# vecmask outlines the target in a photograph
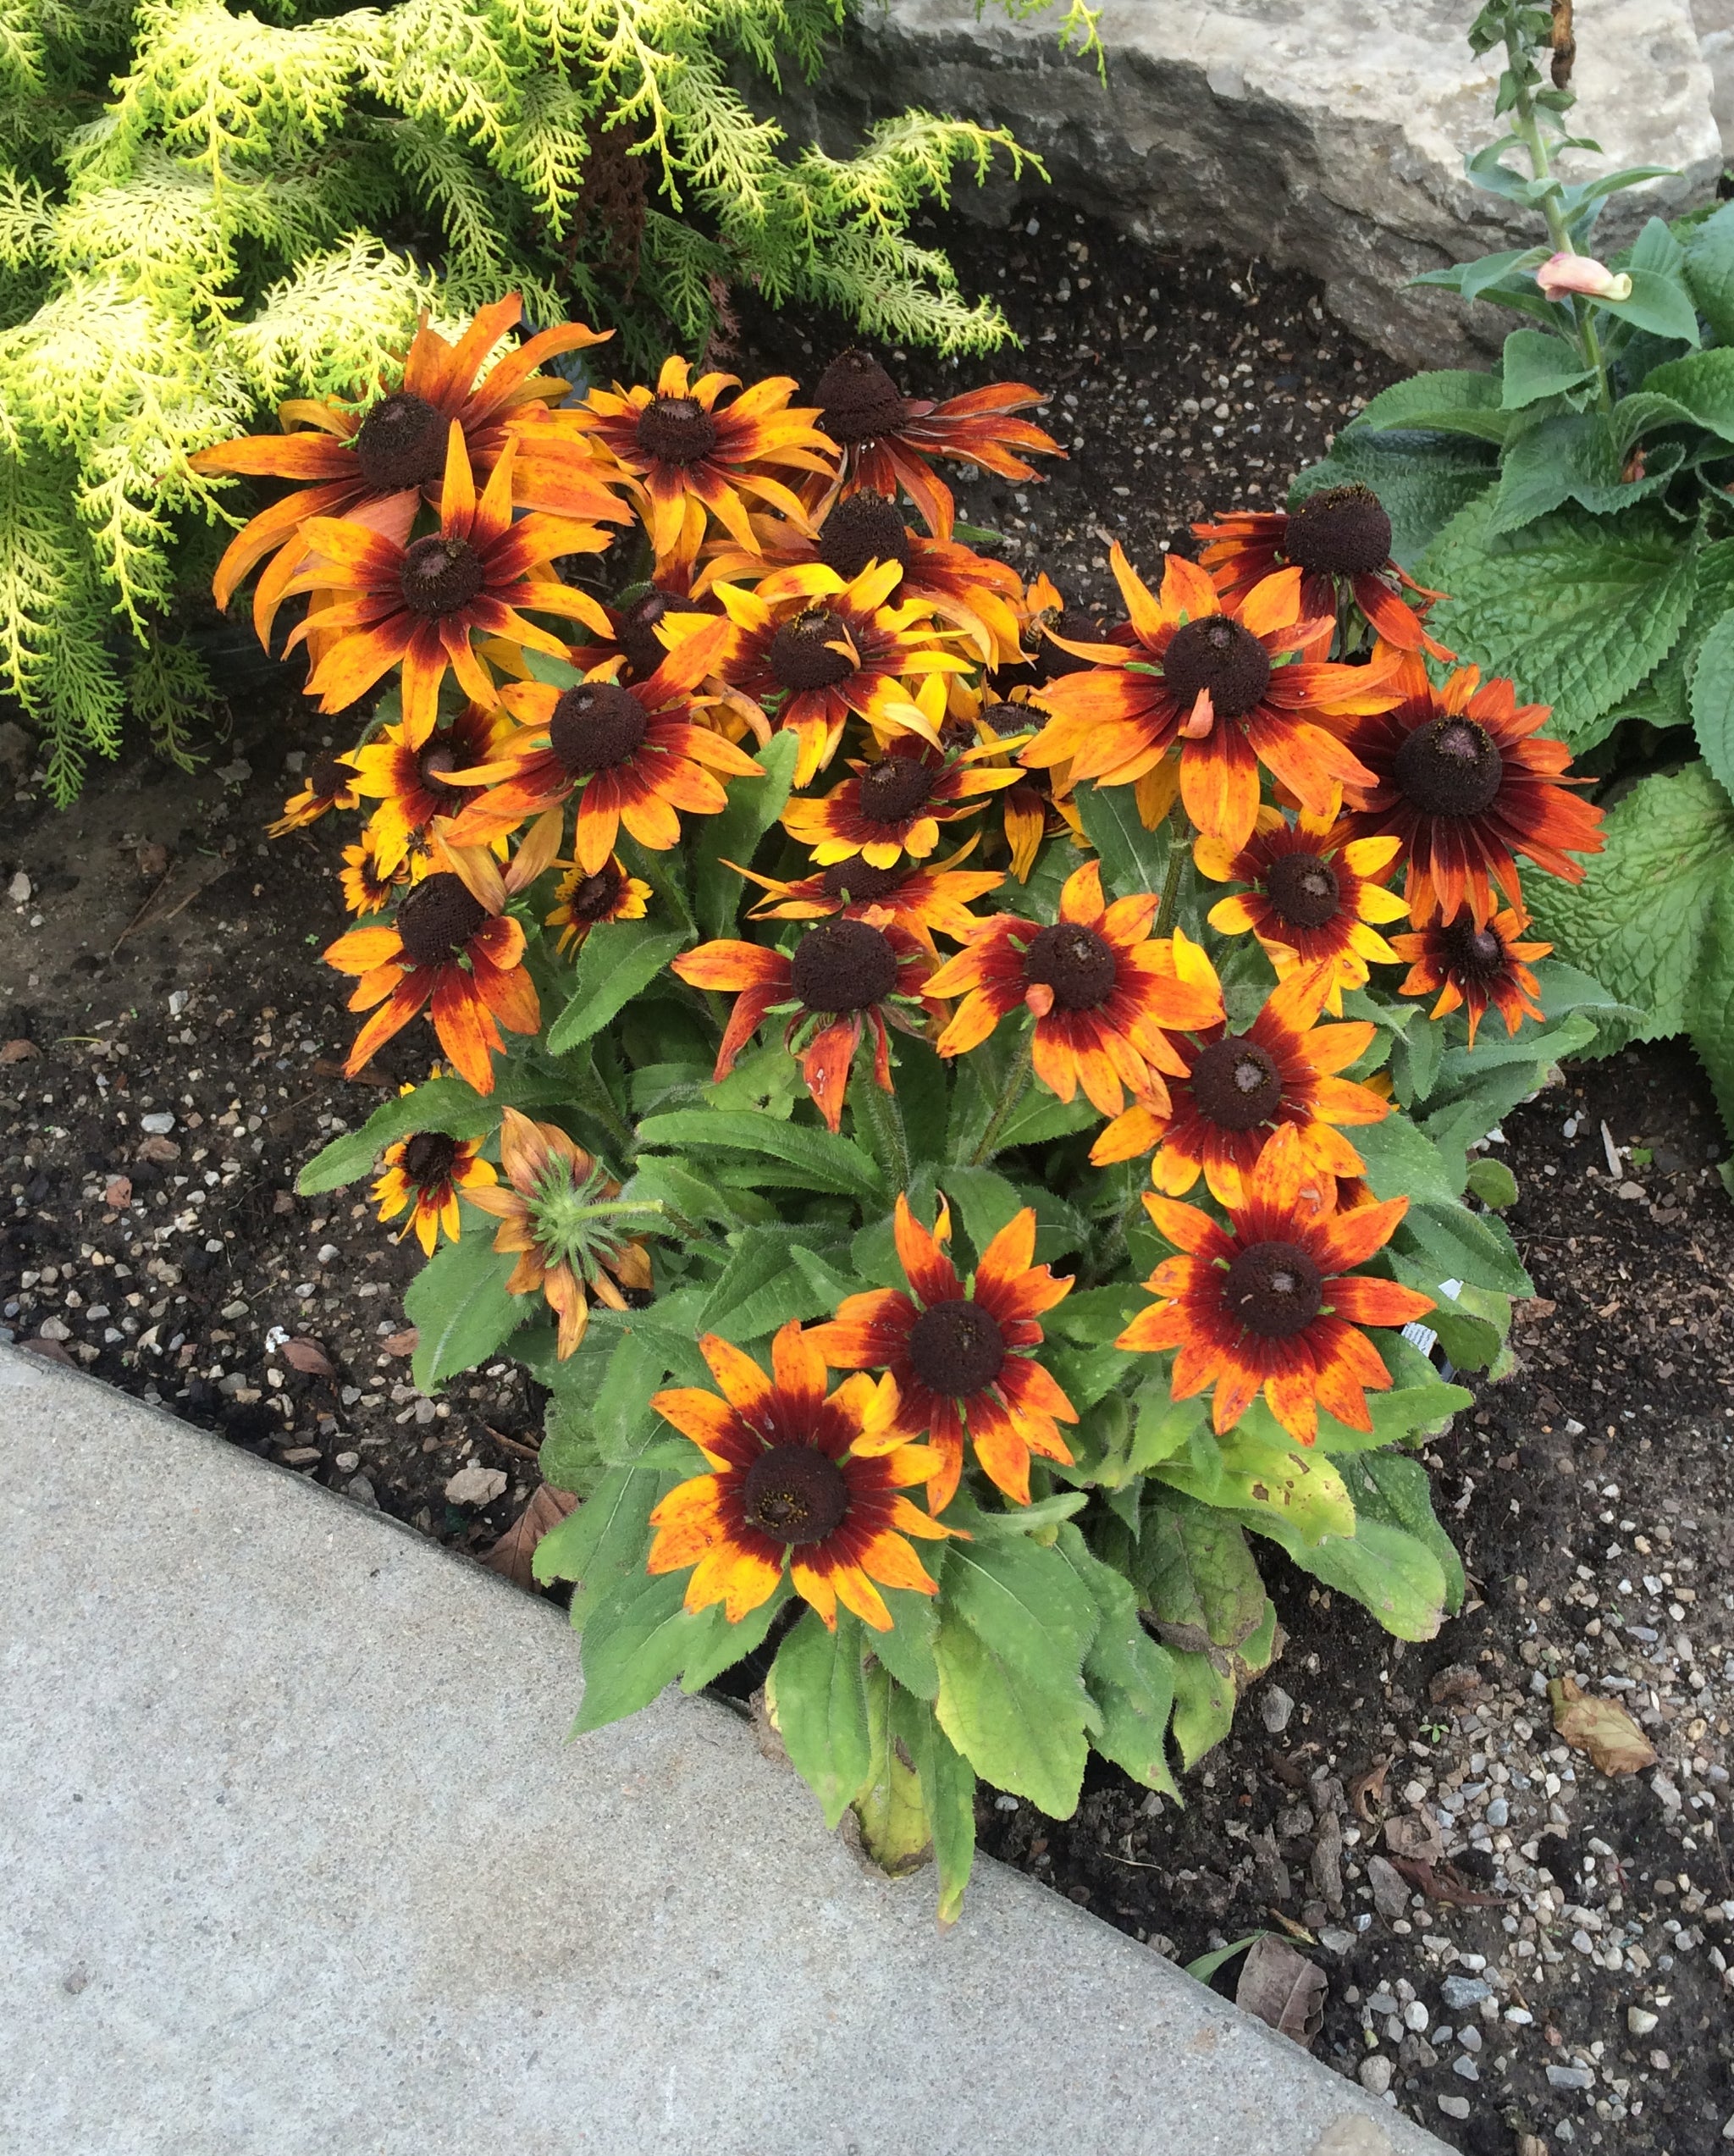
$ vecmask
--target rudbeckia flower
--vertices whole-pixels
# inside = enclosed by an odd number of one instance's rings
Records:
[[[1603,849],[1602,811],[1568,790],[1588,782],[1562,777],[1571,755],[1565,744],[1538,736],[1549,707],[1516,705],[1512,683],[1499,677],[1483,683],[1477,668],[1460,668],[1435,689],[1418,655],[1402,654],[1393,677],[1395,707],[1362,720],[1350,738],[1368,777],[1348,788],[1349,823],[1356,837],[1395,836],[1408,865],[1405,895],[1416,924],[1467,909],[1482,926],[1497,909],[1496,888],[1515,906],[1521,901],[1516,854],[1571,882],[1582,881],[1584,867],[1567,857]]]
[[[1062,1100],[1071,1101],[1079,1086],[1103,1115],[1118,1115],[1128,1091],[1140,1097],[1159,1093],[1161,1071],[1182,1072],[1185,1067],[1169,1035],[1220,1020],[1223,1011],[1215,979],[1184,979],[1176,973],[1173,944],[1150,937],[1159,900],[1152,894],[1132,895],[1104,905],[1098,865],[1093,859],[1072,873],[1063,887],[1058,922],[1046,927],[1005,914],[987,921],[966,948],[945,962],[927,985],[930,995],[964,999],[936,1045],[942,1057],[962,1054],[987,1038],[999,1021],[1021,1005],[1034,1015],[1033,1065],[1037,1078]]]
[[[922,1512],[900,1491],[928,1481],[939,1465],[932,1449],[901,1442],[893,1426],[897,1398],[892,1381],[853,1375],[827,1396],[826,1364],[810,1336],[791,1321],[773,1337],[770,1378],[748,1355],[714,1334],[698,1342],[723,1397],[691,1387],[653,1395],[652,1407],[698,1446],[713,1471],[678,1484],[649,1515],[656,1533],[647,1562],[652,1574],[694,1567],[683,1599],[688,1611],[722,1603],[729,1623],[738,1623],[776,1593],[787,1569],[793,1587],[834,1632],[838,1603],[876,1632],[891,1631],[894,1622],[878,1587],[937,1593],[906,1536],[940,1540],[954,1533]]]
[[[565,658],[566,644],[523,617],[519,607],[602,622],[600,610],[588,595],[541,575],[553,560],[568,553],[601,550],[610,541],[596,527],[534,512],[513,519],[513,444],[506,444],[478,502],[461,428],[454,422],[450,435],[438,529],[406,544],[355,522],[315,516],[301,527],[310,566],[290,579],[284,592],[335,593],[337,600],[296,627],[285,649],[293,649],[316,626],[323,650],[306,685],[326,714],[347,708],[395,666],[401,666],[402,713],[408,741],[418,745],[434,728],[439,685],[450,666],[467,695],[486,705],[495,702],[493,677],[472,645],[476,635],[502,639]]]
[[[751,918],[809,920],[837,917],[865,920],[875,926],[897,926],[936,957],[934,931],[966,943],[986,924],[967,909],[976,900],[1000,887],[1005,880],[1001,871],[959,871],[952,865],[967,857],[975,842],[933,867],[906,861],[889,869],[871,869],[857,855],[794,882],[784,882],[743,867],[736,871],[770,894],[751,908]]]
[[[604,342],[612,334],[569,323],[543,331],[501,358],[478,384],[477,371],[522,314],[522,301],[515,295],[479,310],[459,341],[450,345],[422,319],[405,363],[400,386],[363,407],[298,399],[279,407],[282,434],[234,439],[197,452],[188,461],[200,474],[252,474],[313,482],[251,519],[229,545],[213,581],[216,604],[225,611],[237,585],[267,556],[276,556],[258,581],[253,611],[256,630],[268,650],[274,615],[306,555],[296,535],[309,517],[347,518],[406,542],[420,501],[437,502],[446,462],[450,426],[460,426],[472,467],[486,478],[527,422],[569,393],[567,380],[533,372],[548,357]],[[513,483],[516,504],[569,518],[624,520],[628,514],[583,442],[538,434],[533,442],[518,442]]]
[[[505,1285],[515,1296],[541,1291],[557,1316],[556,1357],[565,1360],[579,1346],[588,1327],[590,1296],[616,1311],[628,1307],[623,1291],[648,1291],[652,1285],[650,1258],[643,1245],[622,1236],[622,1220],[645,1206],[614,1204],[621,1187],[557,1125],[533,1121],[510,1105],[503,1112],[500,1150],[507,1185],[472,1189],[468,1201],[500,1220],[493,1240],[494,1251],[517,1254],[518,1261]]]
[[[1332,985],[1332,968],[1323,964],[1294,972],[1278,984],[1245,1032],[1230,1033],[1219,1023],[1173,1044],[1181,1070],[1173,1073],[1163,1099],[1145,1097],[1103,1131],[1091,1154],[1096,1166],[1135,1157],[1155,1145],[1151,1178],[1156,1189],[1177,1197],[1191,1189],[1201,1172],[1212,1195],[1225,1205],[1240,1202],[1245,1180],[1276,1128],[1296,1126],[1310,1169],[1317,1177],[1353,1176],[1365,1173],[1362,1159],[1336,1126],[1378,1123],[1389,1114],[1389,1103],[1372,1090],[1337,1075],[1365,1053],[1377,1031],[1370,1021],[1317,1024]],[[1210,964],[1196,945],[1188,947],[1189,963],[1204,972]]]
[[[544,918],[545,925],[559,929],[558,946],[562,955],[569,956],[583,944],[592,929],[600,922],[644,919],[652,893],[650,885],[629,875],[617,857],[612,855],[594,873],[577,863],[571,865],[556,889],[555,906]]]
[[[1315,815],[1330,811],[1339,788],[1372,776],[1325,721],[1389,709],[1399,692],[1386,683],[1394,653],[1367,666],[1326,663],[1311,655],[1328,649],[1334,622],[1301,616],[1299,570],[1284,571],[1225,609],[1204,570],[1173,553],[1168,557],[1159,600],[1140,581],[1116,541],[1111,557],[1137,641],[1132,647],[1100,647],[1100,663],[1034,691],[1034,700],[1054,716],[1041,734],[1021,753],[1024,765],[1037,769],[1069,763],[1071,782],[1122,785],[1152,778],[1173,750],[1179,749],[1178,791],[1190,818],[1202,833],[1243,847],[1256,829],[1262,765]]]
[[[881,365],[867,354],[853,349],[844,351],[823,371],[815,390],[820,424],[842,454],[835,479],[815,498],[828,506],[831,499],[867,490],[893,499],[902,486],[936,539],[949,539],[956,515],[953,496],[931,468],[936,457],[973,464],[1012,480],[1032,480],[1041,476],[1017,452],[1064,456],[1058,442],[1033,423],[1008,416],[1044,401],[1042,393],[1023,383],[996,383],[942,401],[906,397]]]
[[[320,750],[309,758],[301,787],[285,802],[282,816],[268,827],[268,836],[279,837],[309,825],[332,809],[352,810],[359,805],[355,766],[350,760],[328,750]]]
[[[371,830],[363,830],[359,841],[344,849],[340,879],[347,911],[360,915],[377,914],[389,906],[400,882],[413,880],[406,866],[402,876],[384,872],[379,868],[376,841]]]
[[[1013,786],[1021,774],[1016,767],[982,768],[981,759],[1000,753],[997,744],[981,744],[953,757],[908,738],[893,741],[881,757],[853,764],[853,775],[822,799],[792,799],[781,819],[785,830],[811,851],[815,864],[826,867],[858,855],[870,868],[891,869],[904,854],[913,860],[925,860],[937,849],[942,825],[980,811],[989,793]]]
[[[708,511],[749,554],[757,550],[746,499],[767,503],[801,523],[806,521],[800,501],[773,469],[828,474],[831,445],[813,425],[816,410],[789,406],[798,385],[792,377],[770,377],[757,382],[726,403],[720,401],[725,390],[739,386],[737,377],[709,373],[693,381],[686,359],[675,355],[664,361],[654,391],[644,386],[591,389],[583,405],[561,413],[559,424],[583,431],[619,467],[641,505],[658,565],[692,563],[704,534]]]
[[[500,709],[471,702],[449,721],[439,724],[417,744],[405,721],[384,727],[378,737],[351,753],[356,793],[379,802],[367,826],[378,872],[392,878],[407,859],[425,857],[437,818],[455,819],[475,796],[477,789],[458,782],[456,772],[487,761],[509,728]]]
[[[1193,852],[1200,872],[1215,882],[1245,884],[1251,888],[1217,902],[1207,915],[1211,926],[1228,935],[1251,931],[1283,979],[1297,969],[1326,963],[1333,970],[1327,1009],[1340,1018],[1344,988],[1356,988],[1368,981],[1370,963],[1394,963],[1398,954],[1372,924],[1404,919],[1408,910],[1403,901],[1383,887],[1396,861],[1400,845],[1394,838],[1354,839],[1348,825],[1330,815],[1315,815],[1303,810],[1292,823],[1273,806],[1260,807],[1255,836],[1240,849],[1218,839],[1198,838]]]
[[[338,971],[361,976],[349,1002],[351,1010],[372,1010],[345,1064],[348,1075],[359,1071],[374,1052],[428,1005],[437,1037],[455,1068],[479,1093],[491,1093],[494,1083],[491,1053],[505,1047],[499,1026],[533,1034],[541,1023],[537,992],[522,964],[526,945],[522,926],[505,912],[506,904],[553,862],[561,836],[559,817],[547,817],[531,831],[504,874],[486,852],[443,847],[435,851],[434,870],[409,889],[390,924],[358,926],[335,940],[323,956]]]
[[[1292,566],[1302,571],[1300,611],[1308,616],[1334,615],[1340,592],[1346,590],[1374,631],[1395,649],[1425,651],[1443,662],[1456,656],[1428,633],[1423,623],[1430,605],[1444,595],[1416,584],[1391,557],[1392,524],[1376,494],[1359,484],[1320,490],[1292,511],[1240,511],[1191,528],[1204,544],[1199,557],[1224,600],[1238,598],[1279,570]],[[1422,602],[1412,609],[1400,595],[1406,591]]]
[[[897,1428],[912,1439],[926,1435],[942,1463],[927,1488],[930,1507],[936,1515],[950,1503],[961,1478],[965,1426],[977,1461],[997,1487],[1018,1504],[1029,1504],[1031,1453],[1069,1465],[1073,1458],[1057,1424],[1080,1419],[1064,1391],[1031,1352],[1045,1338],[1037,1318],[1063,1299],[1074,1283],[1033,1263],[1036,1215],[1025,1208],[991,1240],[967,1288],[942,1246],[950,1239],[950,1216],[942,1199],[934,1233],[924,1228],[901,1193],[897,1201],[894,1230],[898,1258],[916,1302],[897,1290],[877,1290],[845,1298],[833,1320],[815,1328],[809,1336],[832,1368],[887,1369],[897,1387]]]
[[[392,1144],[384,1153],[384,1171],[371,1191],[382,1224],[408,1210],[411,1215],[400,1236],[414,1231],[426,1256],[432,1258],[442,1230],[448,1241],[456,1241],[461,1231],[457,1194],[491,1186],[498,1180],[494,1167],[481,1157],[482,1138],[461,1139],[441,1132],[422,1131]]]
[[[1014,783],[999,796],[1000,815],[1011,872],[1019,883],[1028,882],[1045,839],[1070,832],[1082,843],[1081,823],[1071,793],[1069,771],[1034,771],[1019,766]],[[1031,704],[986,698],[972,715],[967,710],[968,691],[964,710],[948,717],[939,730],[942,747],[966,749],[982,744],[1013,758],[1032,730],[1039,730],[1042,716]]]
[[[736,777],[762,776],[763,767],[696,718],[692,696],[731,633],[727,622],[717,621],[678,645],[649,678],[631,687],[597,676],[561,690],[540,681],[508,683],[500,699],[519,724],[516,738],[499,745],[491,761],[460,773],[462,781],[485,788],[455,820],[449,837],[458,845],[481,843],[557,807],[578,792],[573,856],[587,874],[601,871],[615,847],[621,826],[651,850],[667,851],[681,843],[679,811],[713,815],[726,807],[727,795],[713,771]]]
[[[1393,1380],[1362,1325],[1400,1327],[1434,1307],[1431,1298],[1390,1280],[1350,1272],[1384,1245],[1408,1208],[1403,1197],[1344,1213],[1319,1202],[1319,1191],[1297,1132],[1284,1129],[1267,1145],[1225,1229],[1202,1212],[1164,1196],[1146,1194],[1144,1202],[1158,1231],[1182,1253],[1162,1261],[1145,1285],[1160,1301],[1135,1317],[1115,1344],[1134,1352],[1177,1351],[1170,1383],[1173,1398],[1189,1399],[1214,1385],[1212,1421],[1218,1435],[1230,1429],[1261,1390],[1273,1416],[1303,1445],[1316,1442],[1319,1407],[1354,1430],[1372,1429],[1365,1391],[1389,1390]]]
[[[1553,948],[1549,943],[1521,940],[1529,924],[1516,909],[1506,908],[1480,924],[1466,911],[1445,922],[1431,921],[1414,933],[1393,938],[1397,954],[1411,966],[1399,991],[1411,996],[1439,995],[1430,1015],[1435,1020],[1461,1007],[1467,1014],[1469,1046],[1473,1047],[1477,1026],[1490,1003],[1498,1009],[1514,1036],[1526,1016],[1542,1020],[1538,982],[1526,962],[1548,956]]]
[[[785,1037],[790,1047],[810,1023],[818,1026],[801,1055],[802,1076],[831,1131],[839,1131],[849,1070],[865,1024],[874,1037],[873,1077],[884,1092],[892,1091],[886,1019],[908,1031],[921,1030],[897,1009],[892,998],[925,996],[930,960],[915,937],[892,924],[880,928],[859,920],[837,918],[805,933],[792,954],[728,938],[710,942],[674,959],[671,970],[691,986],[737,993],[737,998],[722,1038],[714,1075],[718,1082],[729,1075],[739,1053],[768,1012],[792,1006]]]

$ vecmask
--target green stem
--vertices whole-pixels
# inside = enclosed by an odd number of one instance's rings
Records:
[[[875,1155],[892,1182],[894,1195],[908,1191],[912,1169],[902,1109],[894,1092],[883,1090],[868,1072],[857,1071],[854,1098],[858,1119],[866,1125]]]
[[[613,1200],[599,1202],[572,1208],[563,1215],[567,1220],[607,1217],[626,1213],[651,1213],[665,1216],[671,1210],[665,1202],[659,1200]]]
[[[1135,1187],[1115,1216],[1100,1251],[1085,1269],[1085,1285],[1093,1286],[1099,1284],[1116,1270],[1128,1250],[1127,1226],[1135,1208],[1140,1202],[1140,1191]]]
[[[1186,851],[1185,842],[1178,829],[1171,832],[1169,852],[1163,890],[1151,933],[1157,939],[1168,935],[1172,931],[1178,900],[1180,877]]]
[[[992,1158],[1000,1136],[1024,1092],[1031,1073],[1033,1053],[1033,1036],[1025,1039],[1019,1060],[1008,1078],[1006,1085],[981,1140],[969,1164],[982,1167]]]
[[[580,1062],[569,1063],[577,1105],[605,1125],[627,1153],[630,1153],[635,1142],[635,1131],[621,1117],[594,1064],[594,1052],[587,1052]]]

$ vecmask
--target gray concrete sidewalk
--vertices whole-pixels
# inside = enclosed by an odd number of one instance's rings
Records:
[[[864,1876],[791,1775],[762,1760],[741,1722],[711,1702],[666,1699],[630,1723],[566,1743],[580,1682],[576,1650],[560,1612],[383,1520],[82,1377],[0,1348],[0,1452],[10,1514],[0,1606],[0,2143],[47,2156],[1416,2156],[1442,2145],[1131,1941],[1020,1877],[984,1860],[954,1932],[935,1930],[931,1877],[895,1885]]]

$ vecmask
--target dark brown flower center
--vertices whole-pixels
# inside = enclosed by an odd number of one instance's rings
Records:
[[[976,1393],[993,1382],[1003,1365],[1006,1352],[1003,1332],[991,1313],[974,1301],[959,1298],[936,1303],[918,1318],[908,1336],[908,1355],[917,1378],[932,1392],[955,1398]]]
[[[430,402],[412,392],[400,391],[384,398],[369,411],[353,441],[362,482],[371,489],[383,494],[435,487],[442,478],[448,447],[450,420]]]
[[[350,766],[331,751],[321,751],[310,760],[306,773],[306,784],[316,800],[333,800],[351,784],[356,774]]]
[[[868,766],[859,779],[859,813],[867,821],[890,826],[905,823],[928,801],[936,774],[918,755],[887,755]]]
[[[1101,622],[1082,611],[1067,608],[1039,634],[1035,656],[1037,676],[1041,683],[1089,670],[1094,662],[1065,649],[1052,639],[1056,633],[1074,642],[1098,643],[1104,640],[1105,633]]]
[[[1328,860],[1300,851],[1279,856],[1271,864],[1264,880],[1264,892],[1273,909],[1284,923],[1301,929],[1317,929],[1333,920],[1340,905],[1340,887],[1336,871]]]
[[[1382,566],[1389,557],[1392,541],[1392,522],[1374,493],[1362,484],[1328,489],[1313,495],[1289,517],[1283,549],[1290,561],[1308,572],[1348,577],[1370,572]]]
[[[576,777],[625,764],[643,743],[649,719],[644,707],[629,690],[612,682],[583,683],[564,692],[558,699],[549,725],[549,747],[564,768]]]
[[[1218,614],[1188,622],[1177,630],[1162,658],[1164,679],[1171,694],[1189,710],[1201,690],[1209,689],[1217,717],[1234,720],[1257,705],[1271,681],[1271,661],[1262,642],[1241,624]]]
[[[848,650],[831,648],[837,644],[851,643],[845,622],[827,609],[815,608],[808,610],[776,630],[768,653],[769,669],[783,687],[795,693],[820,689],[842,682],[858,670]]]
[[[846,580],[852,580],[875,561],[896,561],[906,569],[911,556],[910,535],[897,505],[879,493],[860,492],[839,503],[825,519],[819,534],[818,559]]]
[[[622,875],[611,860],[597,871],[579,880],[565,901],[570,915],[574,922],[594,922],[607,915],[616,903],[624,882]]]
[[[1230,1036],[1206,1048],[1195,1064],[1190,1082],[1192,1097],[1201,1114],[1221,1128],[1235,1132],[1251,1131],[1273,1116],[1282,1098],[1282,1076],[1270,1055],[1262,1048],[1245,1037]]]
[[[460,1142],[447,1134],[422,1131],[408,1139],[401,1160],[402,1171],[407,1180],[422,1189],[437,1188],[448,1182],[457,1156]]]
[[[405,555],[400,575],[401,594],[409,611],[425,616],[445,616],[461,611],[479,592],[486,578],[483,559],[465,539],[441,533],[430,534],[411,544]]]
[[[462,951],[489,918],[487,911],[456,873],[439,871],[412,887],[400,908],[395,924],[406,955],[414,965],[432,966],[447,963]]]
[[[1223,1292],[1228,1314],[1247,1330],[1266,1339],[1288,1339],[1304,1330],[1322,1307],[1323,1275],[1315,1261],[1300,1247],[1280,1240],[1256,1243],[1242,1250],[1229,1267]]]
[[[762,1453],[748,1469],[742,1487],[743,1507],[747,1523],[773,1540],[790,1545],[803,1545],[821,1540],[842,1524],[849,1510],[848,1484],[839,1465],[815,1446],[797,1444],[776,1446]]]
[[[1426,815],[1441,817],[1471,817],[1484,811],[1499,794],[1503,777],[1503,759],[1489,732],[1477,723],[1462,716],[1443,716],[1415,728],[1404,740],[1393,762],[1392,778],[1408,804]]]
[[[701,461],[710,453],[719,437],[715,421],[693,397],[658,396],[643,409],[637,425],[638,446],[649,456],[663,462],[683,466]]]
[[[815,394],[821,410],[820,426],[840,447],[848,447],[897,430],[905,418],[905,401],[885,368],[864,352],[849,349],[835,359],[820,375]]]
[[[1063,921],[1041,930],[1032,939],[1024,959],[1025,981],[1050,987],[1056,1003],[1063,1010],[1074,1011],[1098,1008],[1114,990],[1118,976],[1113,948],[1092,929],[1074,922]]]
[[[794,994],[809,1010],[842,1014],[864,1009],[892,995],[897,985],[897,959],[895,948],[881,932],[866,923],[842,918],[826,922],[806,934],[792,959]]]
[[[820,888],[827,897],[844,896],[853,903],[873,903],[891,895],[906,880],[908,872],[903,865],[878,869],[855,857],[826,868],[820,879]]]
[[[618,641],[634,677],[644,679],[654,672],[669,655],[655,633],[657,625],[671,611],[690,606],[692,603],[654,586],[620,612],[618,622]]]
[[[1497,931],[1491,926],[1477,927],[1471,915],[1456,917],[1442,930],[1440,938],[1450,970],[1461,978],[1485,981],[1499,975],[1505,962],[1505,947]]]

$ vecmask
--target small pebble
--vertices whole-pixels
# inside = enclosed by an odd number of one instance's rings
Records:
[[[1362,2087],[1373,2095],[1382,2097],[1390,2087],[1394,2070],[1392,2060],[1383,2054],[1376,2054],[1362,2059],[1357,2068],[1357,2076]]]
[[[1440,1987],[1445,2007],[1454,2011],[1459,2011],[1478,2004],[1489,1996],[1489,1987],[1483,1978],[1451,1974],[1445,1976]]]
[[[1554,2088],[1564,2090],[1588,2090],[1594,2085],[1594,2076],[1592,2069],[1583,2066],[1561,2066],[1550,2064],[1546,2068],[1547,2080]]]
[[[141,1115],[140,1128],[148,1135],[166,1136],[174,1131],[176,1118],[170,1111],[158,1111]]]
[[[1260,1711],[1264,1728],[1271,1734],[1281,1733],[1288,1726],[1295,1705],[1294,1699],[1278,1685],[1265,1687],[1260,1696]]]
[[[1503,2018],[1507,2024],[1522,2026],[1532,2026],[1533,2015],[1527,2010],[1518,2006],[1505,2009]]]
[[[367,1475],[356,1474],[345,1484],[345,1492],[353,1500],[364,1506],[377,1507],[378,1499],[373,1484]]]
[[[1637,2037],[1645,2037],[1659,2026],[1659,2016],[1653,2011],[1636,2006],[1627,2008],[1626,2022],[1629,2032]]]
[[[1473,2054],[1478,2054],[1483,2048],[1483,2038],[1480,2029],[1472,2024],[1458,2030],[1458,2042],[1466,2050]]]
[[[1502,1796],[1493,1799],[1488,1805],[1485,1816],[1487,1824],[1492,1828],[1504,1828],[1509,1822],[1510,1813],[1508,1800]]]
[[[339,1257],[340,1252],[337,1246],[328,1242],[320,1247],[316,1254],[316,1261],[322,1265],[328,1265]]]
[[[1368,2002],[1369,2010],[1377,2015],[1388,2015],[1395,2014],[1398,2010],[1398,2001],[1393,1993],[1383,1985],[1372,1996]]]
[[[1472,2057],[1460,2056],[1453,2061],[1452,2071],[1467,2082],[1478,2082],[1479,2077],[1478,2067]]]
[[[1428,2028],[1431,2017],[1428,2009],[1423,2002],[1412,2001],[1402,2010],[1402,2019],[1409,2029],[1418,2033],[1424,2032]]]
[[[1437,2099],[1439,2110],[1446,2115],[1461,2121],[1469,2117],[1472,2107],[1467,2098],[1441,2095]]]

